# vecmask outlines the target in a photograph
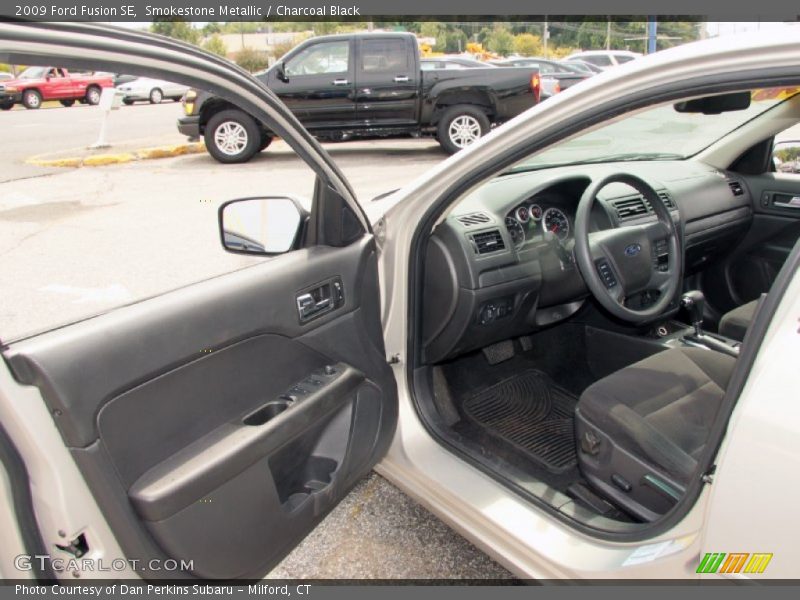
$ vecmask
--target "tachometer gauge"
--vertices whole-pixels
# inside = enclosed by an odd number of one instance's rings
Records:
[[[531,217],[530,211],[527,205],[522,205],[517,208],[514,213],[516,220],[523,224],[527,224]]]
[[[531,218],[535,221],[540,221],[543,215],[543,210],[539,204],[533,204],[529,206]]]
[[[521,248],[525,242],[526,238],[525,232],[523,226],[513,217],[510,216],[505,218],[505,224],[508,231],[511,236],[512,241],[517,249]]]
[[[568,237],[570,229],[569,221],[565,213],[561,210],[557,208],[548,208],[543,215],[543,227],[545,231],[550,231],[556,235],[559,240],[564,241]]]

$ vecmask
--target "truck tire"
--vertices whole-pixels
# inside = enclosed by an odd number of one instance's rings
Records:
[[[12,109],[14,105],[14,103],[13,102],[7,103],[9,102],[0,104],[0,110],[7,111]]]
[[[123,102],[126,106],[130,106],[134,104],[134,100],[129,98],[125,98],[124,97]]]
[[[441,117],[437,126],[437,140],[448,154],[453,154],[475,142],[490,130],[490,122],[485,113],[477,107],[469,105],[458,105],[447,109]]]
[[[150,92],[149,97],[149,102],[152,104],[160,104],[163,99],[163,93],[161,89],[157,88],[153,88]]]
[[[74,99],[71,99],[67,100],[60,100],[60,103],[65,107],[70,107],[74,105],[75,101]]]
[[[40,109],[42,101],[42,96],[37,90],[29,89],[24,92],[22,96],[22,104],[28,109]]]
[[[254,119],[243,111],[236,109],[230,109],[219,112],[211,117],[205,127],[204,134],[206,148],[214,159],[224,164],[240,163],[249,161],[260,149],[262,142],[260,128]]]
[[[95,105],[99,104],[101,96],[101,89],[98,87],[93,85],[86,88],[85,99],[87,104],[91,105]]]

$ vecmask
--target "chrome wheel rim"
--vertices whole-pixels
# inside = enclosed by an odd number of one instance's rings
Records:
[[[223,154],[230,156],[236,155],[240,153],[246,148],[249,138],[247,131],[240,123],[233,121],[227,121],[220,124],[215,131],[214,136],[214,140],[216,145]]]
[[[27,94],[27,105],[35,107],[39,105],[39,99],[38,95],[34,93],[29,93],[31,94]]]
[[[89,99],[90,103],[95,104],[99,104],[100,98],[100,94],[96,89],[92,89],[89,93]]]
[[[153,92],[152,90],[150,97],[152,102],[157,104],[161,102],[163,98],[163,97],[162,93],[158,90],[154,90]]]
[[[466,147],[478,140],[481,136],[481,127],[479,121],[474,117],[470,115],[460,115],[451,121],[448,131],[449,138],[454,145],[460,148]]]

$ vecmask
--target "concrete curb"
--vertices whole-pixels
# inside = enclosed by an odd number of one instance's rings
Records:
[[[56,167],[71,168],[104,166],[144,160],[173,157],[189,154],[195,154],[205,152],[204,142],[188,143],[166,146],[152,147],[126,152],[111,154],[100,154],[83,157],[45,158],[43,154],[26,159],[26,164],[44,167]]]

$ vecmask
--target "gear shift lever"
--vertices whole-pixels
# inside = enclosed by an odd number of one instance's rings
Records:
[[[681,306],[685,308],[688,312],[694,329],[694,334],[685,336],[684,340],[704,346],[709,349],[719,351],[734,357],[738,357],[739,350],[712,336],[704,333],[702,329],[705,300],[704,294],[700,291],[694,290],[685,293],[681,298]]]
[[[681,299],[681,306],[687,309],[690,316],[691,323],[694,328],[695,336],[700,337],[703,335],[702,329],[705,300],[704,294],[698,290],[694,290],[685,293]]]

